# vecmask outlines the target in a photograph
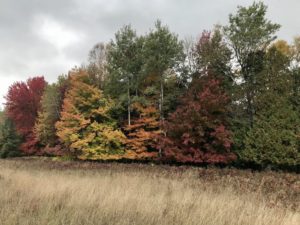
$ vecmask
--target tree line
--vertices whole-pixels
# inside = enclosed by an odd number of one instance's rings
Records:
[[[39,155],[66,156],[83,160],[139,160],[207,164],[228,164],[253,165],[261,167],[286,168],[300,167],[300,37],[296,37],[292,44],[276,39],[276,33],[281,27],[266,18],[267,6],[259,2],[246,7],[239,6],[234,14],[230,14],[228,25],[217,25],[210,31],[204,31],[197,41],[187,40],[183,41],[158,20],[148,33],[140,35],[129,25],[123,26],[109,43],[99,43],[90,51],[87,65],[71,69],[67,75],[60,75],[56,83],[48,84],[42,76],[30,78],[25,82],[17,82],[10,86],[6,98],[5,110],[0,114],[0,156],[5,157],[20,155]]]

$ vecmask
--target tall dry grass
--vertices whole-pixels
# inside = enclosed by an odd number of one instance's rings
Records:
[[[41,168],[28,166],[22,166],[21,162],[7,161],[0,161],[0,225],[59,225],[77,225],[102,224],[113,225],[117,224],[126,225],[166,224],[225,225],[300,225],[300,213],[281,207],[270,208],[264,201],[260,193],[256,192],[242,194],[236,192],[230,184],[226,186],[207,183],[197,179],[198,175],[194,170],[188,170],[180,176],[160,176],[159,171],[151,173],[140,170],[133,171],[104,169],[100,170],[68,169],[64,170]]]

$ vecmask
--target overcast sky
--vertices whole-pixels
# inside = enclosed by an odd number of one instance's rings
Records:
[[[168,25],[173,32],[178,33],[181,38],[190,37],[197,37],[203,29],[211,29],[214,24],[227,24],[229,13],[235,13],[237,5],[247,6],[254,1],[248,0],[129,0],[54,0],[49,1],[35,0],[0,0],[0,103],[4,102],[4,97],[8,88],[13,82],[23,80],[36,75],[44,75],[48,82],[54,82],[59,74],[65,73],[76,65],[80,65],[87,60],[88,51],[98,42],[106,42],[113,38],[116,31],[125,24],[131,24],[140,34],[148,31],[156,19],[161,19],[163,23]],[[278,33],[279,38],[291,41],[293,37],[300,34],[299,12],[300,0],[264,0],[269,7],[267,16],[274,22],[281,24],[282,28]]]

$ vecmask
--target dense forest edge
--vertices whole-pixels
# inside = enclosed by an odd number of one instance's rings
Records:
[[[36,76],[10,85],[6,98],[4,110],[0,112],[0,158],[42,156],[57,157],[63,160],[71,160],[108,162],[115,161],[127,163],[140,162],[160,164],[232,167],[243,168],[300,171],[300,36],[294,38],[292,43],[277,39],[276,32],[280,29],[280,25],[266,19],[267,7],[263,2],[256,2],[246,7],[240,6],[229,17],[227,25],[217,25],[209,31],[205,29],[197,40],[189,39],[182,40],[158,19],[150,31],[140,36],[130,25],[126,25],[116,32],[114,38],[108,43],[98,43],[90,50],[88,64],[70,69],[69,73],[58,76],[57,83],[48,84],[42,76]]]

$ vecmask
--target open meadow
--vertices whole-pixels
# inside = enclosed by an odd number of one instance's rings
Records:
[[[273,172],[254,172],[229,169],[178,167],[159,165],[77,162],[60,162],[47,159],[15,159],[11,160],[0,160],[0,225],[77,225],[102,224],[113,225],[117,224],[128,225],[168,224],[229,225],[298,225],[300,220],[300,182],[299,175]]]

